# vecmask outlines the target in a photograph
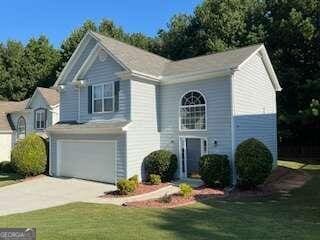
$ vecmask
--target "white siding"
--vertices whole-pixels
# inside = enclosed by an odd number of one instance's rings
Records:
[[[0,162],[5,161],[10,161],[11,157],[11,153],[12,141],[12,133],[0,133]]]
[[[254,137],[265,143],[272,153],[275,161],[277,160],[277,132],[276,103],[276,94],[266,69],[260,55],[254,55],[241,67],[240,71],[235,72],[233,86],[234,116],[235,140],[235,147],[244,140]]]
[[[131,120],[132,122],[128,128],[127,137],[127,177],[130,177],[136,174],[140,177],[144,178],[144,172],[142,166],[143,159],[151,152],[160,149],[160,138],[158,130],[157,113],[157,101],[156,86],[153,84],[135,81],[130,81],[131,85]]]
[[[160,116],[160,128],[161,148],[170,150],[178,156],[179,150],[179,136],[208,137],[208,152],[210,153],[225,154],[231,157],[231,109],[230,86],[230,77],[225,77],[199,81],[160,86],[159,95],[160,102],[159,106]],[[179,109],[181,97],[187,92],[192,90],[200,91],[206,99],[207,103],[207,131],[179,131]],[[217,141],[218,145],[214,147],[214,141]]]
[[[59,105],[57,106],[53,108],[52,108],[51,112],[52,110],[51,114],[52,116],[51,125],[57,124],[55,123],[59,122],[60,111],[60,107]]]

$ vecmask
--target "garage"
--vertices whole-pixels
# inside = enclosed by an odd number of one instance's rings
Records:
[[[58,160],[58,176],[71,177],[102,182],[115,183],[116,167],[116,141],[80,140],[57,140]]]

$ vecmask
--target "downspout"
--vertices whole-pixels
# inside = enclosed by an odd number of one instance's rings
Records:
[[[80,123],[80,111],[81,103],[80,99],[81,91],[80,93],[81,89],[78,85],[78,118],[77,122]]]
[[[237,71],[237,69],[234,69],[231,75],[230,84],[230,90],[231,108],[231,112],[230,110],[231,118],[231,159],[232,177],[232,189],[235,188],[237,181],[237,176],[235,164],[235,128],[234,119],[235,112],[234,97],[234,91],[233,87],[234,77],[235,71]]]

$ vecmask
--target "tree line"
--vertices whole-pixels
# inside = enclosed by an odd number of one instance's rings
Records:
[[[108,19],[104,19],[98,24],[90,20],[85,21],[82,26],[71,32],[62,43],[59,48],[54,48],[46,36],[30,39],[25,45],[18,41],[12,40],[0,44],[0,100],[21,100],[29,97],[37,86],[51,87],[85,33],[89,30],[95,31],[171,59],[176,60],[208,54],[259,43],[264,43],[267,49],[283,90],[277,97],[278,103],[279,134],[281,142],[308,143],[312,144],[316,142],[320,132],[319,120],[320,76],[320,0],[205,0],[195,8],[193,14],[177,14],[168,23],[165,29],[160,29],[155,37],[149,37],[141,33],[126,33],[123,28]]]

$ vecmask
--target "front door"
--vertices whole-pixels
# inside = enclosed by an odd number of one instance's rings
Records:
[[[199,162],[201,155],[201,139],[197,138],[187,138],[186,141],[186,157],[187,163],[187,176],[190,177],[195,177],[199,175]]]
[[[200,157],[206,154],[208,154],[207,139],[208,138],[202,137],[192,137],[180,136],[179,139],[179,161],[180,177],[183,178],[187,177],[198,176],[199,170],[199,163]]]

